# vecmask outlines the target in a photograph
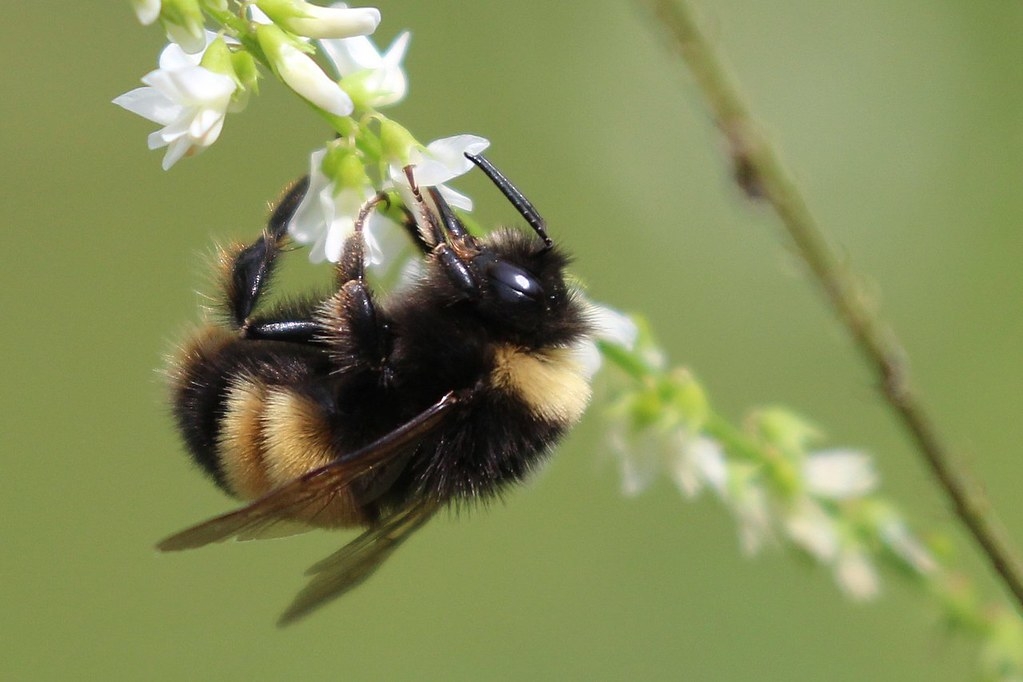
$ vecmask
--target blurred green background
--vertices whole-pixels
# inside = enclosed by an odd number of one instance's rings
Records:
[[[272,622],[301,584],[301,571],[347,539],[325,532],[283,541],[220,546],[184,555],[158,556],[151,547],[163,535],[228,508],[230,503],[189,466],[168,420],[159,372],[164,354],[196,315],[211,242],[256,234],[270,201],[329,134],[300,102],[270,82],[245,113],[231,117],[213,149],[164,173],[144,140],[154,126],[108,103],[155,66],[163,35],[138,26],[127,3],[24,3],[0,26],[3,213],[10,242],[0,293],[5,324],[0,534],[2,538],[0,679],[438,679],[961,680],[973,676],[975,647],[947,634],[927,601],[894,578],[875,604],[851,604],[840,596],[829,575],[778,552],[742,559],[728,513],[710,497],[689,504],[664,478],[638,499],[623,498],[615,466],[602,450],[601,410],[594,408],[542,477],[487,512],[436,520],[402,549],[375,578],[337,605],[284,632]],[[769,214],[744,202],[730,182],[721,143],[693,86],[634,4],[383,0],[379,42],[411,27],[410,98],[392,113],[424,141],[465,131],[491,138],[491,156],[540,207],[598,300],[647,314],[675,362],[694,368],[721,411],[737,419],[751,406],[782,402],[813,418],[839,443],[875,452],[886,489],[922,528],[950,530],[964,565],[993,598],[999,594],[874,389],[872,378],[804,277]],[[1001,0],[871,0],[856,3],[719,0],[704,3],[703,17],[746,88],[751,106],[796,172],[819,218],[870,285],[909,349],[916,376],[944,433],[957,445],[1016,539],[1023,542],[1022,459],[1023,313],[1023,4]],[[485,223],[516,218],[485,181],[473,176],[458,185],[477,199]]]

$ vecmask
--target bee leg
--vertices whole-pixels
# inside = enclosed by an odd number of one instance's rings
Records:
[[[514,184],[487,159],[482,154],[476,155],[465,153],[466,158],[480,168],[516,209],[525,220],[543,240],[548,249],[553,246],[553,242],[546,232],[546,222],[533,205]]]
[[[386,193],[380,192],[364,202],[354,222],[353,231],[345,240],[335,273],[336,284],[340,288],[352,280],[365,281],[365,248],[363,234],[364,227],[369,214],[381,203],[390,203]]]
[[[310,319],[254,320],[252,314],[273,273],[277,257],[288,241],[287,227],[309,187],[309,177],[303,177],[290,187],[271,215],[263,235],[255,242],[241,251],[235,256],[228,287],[232,322],[242,331],[245,338],[302,343],[312,343],[318,330],[316,322]]]
[[[332,321],[343,320],[341,324],[334,322],[328,326],[321,325],[321,339],[336,349],[345,349],[341,356],[355,359],[354,363],[378,370],[383,370],[390,351],[390,338],[385,320],[378,314],[371,291],[365,280],[365,249],[363,235],[364,224],[369,214],[380,203],[387,200],[385,195],[381,193],[373,197],[363,204],[355,221],[353,233],[346,239],[334,274],[338,289],[330,301],[330,310],[326,317]]]
[[[429,228],[429,233],[424,235],[424,240],[433,244],[429,252],[444,268],[452,282],[470,298],[476,298],[480,296],[482,284],[467,263],[458,253],[473,243],[473,239],[437,189],[432,187],[429,190],[441,219],[439,224],[436,216],[428,207],[414,178],[414,166],[406,166],[404,170],[424,226]],[[450,247],[447,242],[441,224],[453,241]]]
[[[266,228],[258,239],[250,245],[224,252],[221,257],[223,272],[224,305],[230,322],[233,327],[250,335],[249,325],[251,316],[273,273],[276,259],[287,240],[287,226],[310,185],[308,177],[304,177],[292,185],[271,215]]]
[[[403,218],[402,225],[413,241],[423,254],[429,254],[434,246],[426,239],[421,231],[413,213],[406,207],[402,206]]]
[[[451,281],[469,297],[475,299],[479,298],[482,292],[482,284],[477,276],[461,253],[474,252],[475,240],[468,232],[463,224],[440,193],[434,186],[429,191],[443,225],[451,240],[451,247],[442,240],[431,252],[446,271]]]
[[[301,343],[330,344],[337,334],[348,333],[360,337],[368,352],[375,358],[379,356],[379,350],[385,346],[384,337],[377,322],[375,308],[365,279],[363,227],[369,214],[378,204],[387,200],[386,194],[381,193],[373,197],[362,206],[355,222],[355,230],[345,241],[335,272],[337,291],[333,298],[333,314],[340,315],[347,320],[348,332],[332,330],[319,319],[286,319],[254,320],[246,316],[241,328],[246,338]],[[268,229],[262,238],[241,253],[252,252],[254,258],[264,254],[265,269],[253,268],[252,272],[265,281],[270,275],[274,259],[286,237],[286,228],[307,186],[307,182],[301,181],[288,194],[271,217]]]
[[[244,336],[249,339],[272,340],[299,343],[313,343],[320,326],[314,320],[274,320],[248,323],[244,328]]]
[[[437,208],[439,214],[444,228],[450,237],[452,241],[467,242],[471,243],[473,239],[461,221],[436,187],[430,187],[428,191]]]

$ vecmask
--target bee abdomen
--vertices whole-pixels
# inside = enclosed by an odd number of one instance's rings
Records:
[[[235,340],[234,334],[225,329],[211,325],[203,328],[194,333],[171,360],[168,372],[174,413],[179,430],[192,458],[222,487],[226,487],[220,468],[216,442],[222,416],[221,403],[227,379],[220,371],[220,359],[226,350]]]
[[[268,385],[258,378],[239,376],[231,383],[225,396],[223,420],[217,443],[217,451],[224,482],[229,491],[243,499],[255,499],[309,472],[331,463],[336,457],[331,426],[321,404],[316,400],[289,387]],[[293,519],[324,527],[345,526],[366,523],[367,517],[352,488],[339,489],[325,504],[322,500],[311,507],[296,510],[288,515]]]
[[[216,459],[224,485],[231,493],[242,499],[251,500],[263,495],[273,487],[267,471],[264,450],[264,423],[263,414],[267,391],[265,385],[248,378],[237,377],[228,387],[223,402],[223,411],[216,440]]]
[[[172,374],[175,412],[180,430],[195,461],[226,491],[244,500],[253,500],[306,473],[330,463],[336,456],[328,407],[308,393],[309,358],[295,356],[269,344],[260,344],[260,352],[253,353],[255,343],[239,340],[229,332],[210,327],[195,335],[179,356],[176,370]],[[289,514],[289,518],[320,526],[344,526],[366,522],[364,510],[350,489],[341,489],[327,502]]]

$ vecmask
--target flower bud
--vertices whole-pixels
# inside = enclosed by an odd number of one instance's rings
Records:
[[[245,106],[251,93],[258,91],[258,80],[259,74],[254,57],[247,51],[229,52],[234,74],[238,87],[233,97],[231,111],[236,112],[242,110]]]
[[[320,167],[326,177],[333,179],[336,191],[342,188],[351,188],[362,189],[372,185],[365,171],[365,163],[358,153],[347,147],[339,146],[329,147]]]
[[[217,36],[206,48],[199,62],[199,65],[214,73],[218,73],[229,76],[233,79],[237,80],[231,56],[231,53],[222,37]]]
[[[204,16],[197,0],[163,0],[160,12],[160,20],[169,40],[181,46],[184,51],[190,54],[200,53],[206,46]]]
[[[248,101],[250,93],[255,89],[256,84],[257,72],[254,60],[250,53],[242,51],[232,52],[223,38],[218,36],[207,46],[199,64],[211,72],[228,76],[234,81],[236,87],[232,95],[229,111],[238,112],[244,109]]]
[[[295,34],[313,38],[345,38],[373,34],[380,21],[380,11],[375,8],[355,8],[323,7],[311,4],[302,0],[259,0],[256,5],[278,25]]]
[[[764,442],[777,448],[785,455],[789,457],[797,457],[806,451],[807,447],[821,438],[821,433],[814,425],[793,412],[779,407],[760,410],[752,418],[752,425],[756,433]]]
[[[276,72],[285,83],[300,95],[316,106],[336,116],[348,116],[353,110],[354,106],[348,95],[341,90],[337,83],[327,76],[313,60],[294,45],[283,31],[275,25],[259,25],[256,29],[258,40]]]
[[[155,22],[159,17],[161,6],[160,0],[132,0],[132,5],[139,21],[142,25],[147,26]]]
[[[673,406],[681,415],[688,428],[694,432],[701,431],[706,423],[710,415],[710,407],[704,389],[691,373],[686,370],[680,368],[669,372],[667,394],[665,398],[665,403]]]
[[[399,124],[385,117],[381,117],[380,124],[380,135],[383,157],[399,167],[407,166],[411,161],[411,150],[419,144],[410,132]]]

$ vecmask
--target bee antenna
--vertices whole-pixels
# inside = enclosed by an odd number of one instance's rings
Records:
[[[336,278],[339,288],[351,280],[357,280],[361,282],[364,278],[365,261],[364,257],[365,247],[363,232],[369,214],[381,203],[391,203],[386,193],[380,191],[362,204],[354,222],[353,233],[346,238],[336,269]]]
[[[464,156],[481,169],[533,229],[544,242],[547,249],[553,248],[553,242],[546,232],[546,222],[533,205],[515,185],[486,158],[481,154],[476,155],[465,152]]]
[[[381,203],[385,203],[390,207],[390,199],[385,192],[379,192],[363,203],[354,223],[354,231],[361,236],[364,226],[369,214]]]

